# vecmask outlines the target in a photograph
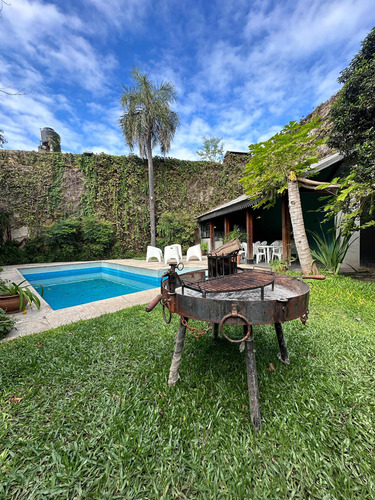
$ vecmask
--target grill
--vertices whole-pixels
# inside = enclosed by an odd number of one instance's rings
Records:
[[[236,274],[209,278],[196,281],[190,282],[188,278],[181,280],[182,286],[182,293],[184,293],[185,288],[198,291],[205,297],[207,293],[214,293],[237,292],[248,290],[260,289],[262,301],[264,298],[264,287],[271,285],[274,291],[274,274],[254,271],[253,271],[251,272],[243,272]]]
[[[170,268],[161,279],[161,293],[145,308],[149,313],[161,300],[164,320],[169,324],[172,314],[177,314],[181,317],[174,352],[169,374],[168,385],[174,385],[178,379],[186,328],[198,337],[212,328],[212,338],[217,338],[219,331],[228,341],[244,343],[247,373],[251,420],[255,429],[260,429],[261,421],[254,341],[253,325],[274,324],[280,352],[276,355],[283,364],[289,364],[289,357],[282,328],[284,322],[300,318],[304,325],[307,319],[309,298],[309,286],[301,280],[290,276],[264,271],[235,269],[237,273],[206,278],[206,271],[202,270],[185,273],[180,276],[176,273],[176,264],[171,264]],[[243,325],[243,338],[233,338],[225,332],[225,324]],[[187,324],[190,318],[212,323],[212,327],[201,332]]]

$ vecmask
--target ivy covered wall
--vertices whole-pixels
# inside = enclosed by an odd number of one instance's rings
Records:
[[[115,227],[116,239],[122,248],[138,252],[144,251],[149,240],[148,190],[147,162],[134,155],[125,156],[97,155],[78,155],[66,153],[11,151],[1,150],[0,155],[0,211],[5,211],[10,215],[13,227],[29,226],[31,236],[37,235],[41,227],[71,215],[93,215],[112,222]],[[192,218],[243,193],[238,181],[241,177],[245,161],[243,157],[230,155],[223,164],[219,164],[199,161],[186,161],[169,158],[154,157],[156,212],[158,218],[165,212],[189,214]]]

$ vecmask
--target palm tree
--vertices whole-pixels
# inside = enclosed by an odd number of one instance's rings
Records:
[[[149,80],[146,74],[142,74],[137,68],[132,68],[131,75],[136,84],[134,87],[123,86],[124,90],[121,96],[121,104],[125,111],[119,121],[125,140],[131,151],[138,145],[141,157],[148,157],[149,191],[151,245],[156,246],[155,204],[154,199],[154,180],[152,150],[153,146],[160,146],[161,152],[165,155],[169,150],[176,130],[179,124],[178,114],[170,109],[170,104],[176,101],[176,91],[174,85],[168,82],[163,82],[158,86]]]

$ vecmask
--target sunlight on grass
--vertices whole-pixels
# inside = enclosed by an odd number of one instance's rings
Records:
[[[0,498],[290,498],[373,498],[375,494],[375,393],[374,284],[353,281],[349,278],[338,277],[315,283],[311,292],[310,315],[306,327],[298,320],[283,325],[291,360],[289,367],[278,363],[276,337],[272,326],[255,327],[256,353],[263,424],[261,433],[255,434],[250,425],[245,361],[237,346],[221,339],[215,343],[209,336],[198,339],[187,336],[178,385],[168,388],[167,381],[178,317],[169,326],[162,322],[159,307],[148,316],[140,306],[0,345],[1,401],[0,452]],[[276,370],[269,371],[271,361]],[[17,403],[11,398],[23,398]]]

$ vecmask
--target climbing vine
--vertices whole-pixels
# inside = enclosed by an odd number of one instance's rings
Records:
[[[44,226],[69,216],[83,217],[94,216],[111,223],[114,228],[116,255],[121,256],[128,252],[144,252],[149,240],[148,183],[147,162],[135,155],[123,156],[113,156],[105,154],[80,155],[47,152],[43,153],[0,150],[0,209],[12,215],[14,226],[29,226],[32,236],[40,235]],[[156,217],[158,221],[166,212],[177,220],[188,220],[189,231],[194,239],[194,220],[198,215],[243,193],[238,181],[242,175],[246,158],[233,156],[226,159],[223,164],[200,161],[187,161],[170,158],[154,157]],[[162,224],[163,229],[168,218],[164,217]]]

